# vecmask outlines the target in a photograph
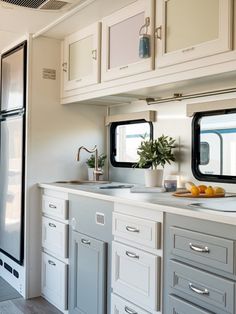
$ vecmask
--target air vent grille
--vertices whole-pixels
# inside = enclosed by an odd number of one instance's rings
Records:
[[[40,9],[45,10],[59,10],[68,4],[68,2],[57,0],[50,0],[44,4],[40,7]]]
[[[40,7],[45,1],[46,3],[46,0],[0,0],[2,1],[6,3],[7,3],[23,7],[31,8],[36,9]]]

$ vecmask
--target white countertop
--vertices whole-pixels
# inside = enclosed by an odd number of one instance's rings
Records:
[[[148,209],[155,210],[188,216],[203,219],[235,225],[236,225],[236,197],[228,197],[216,199],[188,198],[178,198],[172,195],[172,193],[131,193],[129,188],[107,189],[99,189],[99,185],[78,185],[66,183],[43,183],[38,185],[42,188],[54,190],[70,194],[74,194],[86,196],[103,200],[127,204]],[[205,209],[199,205],[199,207],[191,206],[194,203],[203,203],[212,207],[216,206],[225,210],[228,208],[234,209],[234,203],[235,205],[235,212],[231,212]]]

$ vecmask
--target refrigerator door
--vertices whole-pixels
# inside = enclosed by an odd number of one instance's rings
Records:
[[[7,53],[2,55],[1,62],[2,73],[1,88],[1,112],[16,110],[24,107],[25,97],[24,93],[25,87],[25,75],[26,71],[25,67],[26,61],[26,44],[24,43]]]
[[[1,159],[0,166],[0,250],[2,251],[19,263],[22,263],[23,259],[23,199],[23,182],[24,178],[23,169],[23,134],[24,132],[23,113],[19,113],[18,115],[4,116],[0,116],[0,161]]]

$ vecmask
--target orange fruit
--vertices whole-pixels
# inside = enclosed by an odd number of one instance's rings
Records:
[[[214,191],[217,196],[217,194],[220,195],[225,195],[225,190],[221,187],[214,187]]]
[[[191,191],[192,196],[196,196],[194,197],[199,196],[200,192],[197,186],[192,186]]]
[[[205,192],[207,188],[207,186],[205,185],[199,185],[198,188],[200,192],[201,193],[205,193]]]
[[[214,196],[215,194],[215,192],[212,186],[208,186],[206,190],[205,189],[205,194],[208,196]]]

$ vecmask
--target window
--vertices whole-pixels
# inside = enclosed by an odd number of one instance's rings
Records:
[[[200,180],[232,183],[236,181],[236,109],[228,109],[219,111],[198,113],[194,116],[192,132],[192,170],[195,177]]]
[[[111,164],[116,167],[133,167],[138,160],[137,150],[143,140],[148,140],[153,139],[153,127],[152,123],[144,120],[138,120],[134,121],[116,122],[111,124],[110,133],[110,154]]]

